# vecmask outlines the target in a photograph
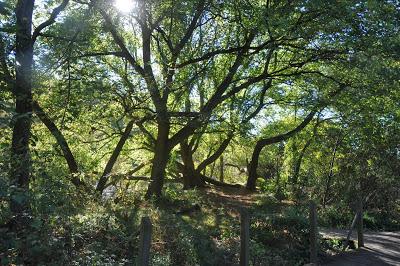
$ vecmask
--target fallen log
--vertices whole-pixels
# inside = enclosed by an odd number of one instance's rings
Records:
[[[242,188],[243,186],[239,184],[230,184],[223,182],[217,180],[206,176],[201,174],[200,177],[206,182],[212,184],[216,186],[225,187],[238,188]]]
[[[189,207],[183,208],[175,213],[175,214],[180,215],[187,215],[192,213],[193,212],[201,211],[201,209],[200,205],[196,204],[193,205]]]

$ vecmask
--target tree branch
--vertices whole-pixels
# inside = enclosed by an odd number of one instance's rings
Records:
[[[74,157],[64,136],[55,124],[40,106],[37,101],[33,101],[32,106],[34,111],[39,118],[52,134],[56,140],[63,153],[63,155],[68,165],[71,174],[71,180],[74,185],[78,187],[85,187],[86,185],[79,178],[76,174],[79,173],[78,165]]]
[[[69,2],[69,0],[63,0],[61,4],[54,9],[53,10],[48,20],[45,21],[38,26],[34,31],[31,38],[32,44],[34,44],[37,38],[43,29],[53,24],[55,21],[60,12],[64,10]]]
[[[225,139],[214,153],[202,162],[199,165],[196,169],[199,173],[207,166],[217,160],[225,150],[229,144],[233,137],[233,133],[230,133],[226,139]]]
[[[108,180],[109,174],[111,173],[112,169],[122,150],[125,143],[129,137],[130,134],[132,130],[134,124],[134,120],[131,120],[127,125],[123,133],[120,138],[120,139],[115,148],[106,165],[102,175],[99,180],[96,189],[98,192],[102,193]]]
[[[144,78],[145,74],[144,70],[139,64],[134,57],[129,51],[126,46],[122,38],[119,34],[111,19],[108,15],[104,10],[100,9],[100,13],[102,16],[108,29],[117,45],[118,45],[125,57],[135,70],[137,72]]]

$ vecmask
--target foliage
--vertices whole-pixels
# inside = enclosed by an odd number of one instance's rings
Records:
[[[310,198],[318,202],[320,226],[347,228],[354,215],[357,202],[364,200],[364,226],[372,230],[399,230],[400,226],[400,92],[399,85],[400,10],[398,1],[385,0],[339,1],[332,9],[332,1],[271,1],[241,0],[135,1],[134,10],[118,10],[112,1],[62,1],[38,1],[34,4],[31,26],[35,39],[29,34],[22,39],[16,22],[27,21],[16,10],[28,11],[27,0],[0,2],[0,264],[63,265],[132,265],[137,258],[140,218],[149,215],[154,225],[151,258],[153,265],[230,265],[239,263],[239,229],[237,208],[246,205],[251,212],[251,265],[300,265],[308,262],[308,224],[306,203]],[[258,141],[288,134],[315,112],[314,116],[305,127],[295,134],[264,146],[257,152]],[[250,168],[255,161],[257,193],[231,188],[227,184],[245,185],[250,178]],[[23,54],[18,47],[29,38],[34,62],[17,61]],[[321,253],[339,249],[341,244],[335,240],[322,240]],[[17,157],[15,147],[22,142],[28,158]],[[26,169],[23,183],[14,173],[20,168]],[[179,211],[197,206],[201,209],[183,215]],[[26,132],[27,142],[15,138],[18,132]],[[16,203],[28,203],[25,211],[18,210]],[[21,101],[27,100],[27,107],[21,111]],[[19,217],[24,217],[24,223],[18,228]],[[22,70],[32,68],[32,75]],[[20,125],[21,117],[28,122]]]

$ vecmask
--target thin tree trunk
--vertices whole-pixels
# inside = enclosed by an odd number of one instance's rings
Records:
[[[67,163],[69,170],[72,175],[71,180],[74,185],[78,187],[86,186],[75,174],[79,173],[78,165],[75,159],[63,134],[62,133],[51,119],[40,106],[37,101],[33,101],[33,109],[36,114],[42,122],[47,128],[56,140],[63,153],[63,155]]]
[[[282,159],[284,155],[285,145],[282,143],[279,144],[279,149],[278,156],[276,160],[275,168],[276,170],[276,194],[275,194],[277,199],[282,200],[284,195],[283,196],[283,192],[284,188],[282,188],[281,176],[282,160]]]
[[[133,127],[134,122],[132,119],[127,125],[123,133],[120,138],[120,139],[115,148],[106,165],[102,175],[99,180],[97,185],[96,190],[97,191],[101,194],[105,188],[110,174],[114,165],[118,158],[122,150],[124,145],[127,140],[128,139]]]
[[[216,161],[215,160],[212,164],[210,172],[210,177],[213,177],[215,168]],[[205,167],[204,169],[206,169]]]
[[[220,182],[222,182],[223,184],[224,180],[224,158],[222,154],[220,157],[220,167],[219,178]]]
[[[300,172],[302,161],[306,152],[308,148],[311,144],[313,139],[315,138],[317,134],[317,130],[320,123],[320,121],[317,121],[315,125],[314,124],[313,132],[312,136],[308,139],[306,143],[300,152],[298,159],[297,159],[294,167],[294,171],[292,179],[292,184],[296,187],[297,187],[298,181],[298,179]]]
[[[364,247],[364,241],[363,224],[363,200],[361,197],[358,203],[357,210],[359,217],[357,225],[357,230],[358,248]]]
[[[297,160],[296,161],[294,169],[294,171],[292,179],[292,183],[293,185],[297,185],[298,181],[298,179],[300,171],[302,160],[308,147],[309,147],[312,141],[312,138],[310,138],[306,143],[302,150],[301,151]]]
[[[354,229],[356,225],[359,218],[359,214],[357,211],[353,219],[351,224],[346,238],[345,243],[342,250],[345,251],[349,244],[353,229]]]
[[[246,186],[247,189],[251,190],[255,190],[256,185],[256,181],[258,177],[257,171],[259,158],[261,152],[263,147],[265,147],[261,144],[263,143],[257,142],[252,154],[252,158],[249,165],[249,171],[248,178]]]
[[[323,202],[323,208],[325,208],[329,193],[330,186],[333,175],[333,168],[336,156],[337,146],[338,148],[339,142],[339,137],[338,137],[335,144],[333,151],[333,154],[330,163],[329,170],[330,168],[329,172],[326,185],[325,192],[324,194],[322,204]]]
[[[308,125],[311,121],[316,113],[316,111],[313,111],[307,115],[307,116],[297,127],[290,131],[286,133],[275,136],[270,138],[258,140],[253,151],[252,158],[249,167],[249,173],[247,182],[246,187],[249,190],[254,191],[256,188],[256,181],[258,177],[257,172],[259,157],[262,150],[265,146],[280,142],[284,140],[288,139],[300,131]]]
[[[306,151],[311,144],[312,143],[313,135],[311,138],[310,137],[301,151],[297,160],[296,161],[294,169],[294,171],[292,179],[293,190],[292,191],[296,199],[297,199],[300,197],[301,193],[301,186],[298,185],[298,182],[300,171],[303,158],[306,152]]]
[[[231,132],[228,136],[221,144],[215,152],[199,164],[197,168],[197,171],[201,172],[204,168],[212,163],[213,163],[221,156],[228,146],[233,137],[233,132]]]

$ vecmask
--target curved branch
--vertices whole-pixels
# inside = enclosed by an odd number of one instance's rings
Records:
[[[204,168],[218,159],[225,150],[229,144],[233,137],[233,134],[230,134],[227,139],[225,139],[214,153],[202,162],[199,165],[196,170],[197,171],[200,173]]]
[[[98,192],[102,193],[108,180],[109,176],[116,161],[120,154],[125,143],[129,137],[130,134],[132,130],[134,124],[134,120],[131,120],[127,125],[123,133],[120,138],[120,139],[115,148],[106,165],[102,175],[99,180],[96,189]]]
[[[216,180],[201,174],[200,177],[206,182],[212,184],[216,186],[227,187],[238,188],[242,188],[243,186],[239,184],[230,184]]]
[[[252,155],[252,159],[249,166],[249,174],[246,186],[247,189],[251,190],[255,190],[256,182],[258,177],[257,173],[258,163],[259,157],[262,150],[265,146],[280,142],[290,138],[291,137],[306,127],[311,121],[315,115],[317,111],[311,111],[307,116],[297,127],[285,133],[275,136],[269,138],[261,139],[257,142]]]
[[[33,101],[32,104],[33,109],[36,114],[43,123],[54,137],[56,140],[63,153],[63,155],[68,165],[70,173],[72,174],[71,181],[76,186],[85,186],[84,182],[79,179],[75,174],[79,173],[78,165],[74,157],[64,136],[55,124],[39,105],[37,101]]]
[[[45,21],[38,26],[34,31],[32,35],[32,39],[31,40],[33,45],[43,29],[53,24],[55,21],[60,12],[64,10],[69,2],[69,0],[63,0],[61,4],[54,9],[53,10],[48,20]]]

